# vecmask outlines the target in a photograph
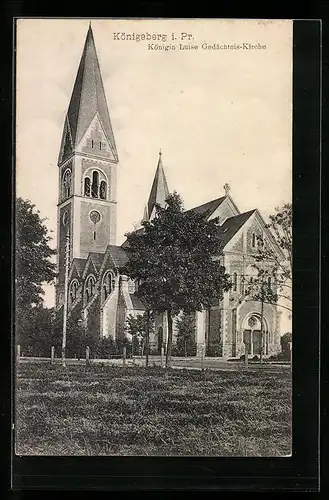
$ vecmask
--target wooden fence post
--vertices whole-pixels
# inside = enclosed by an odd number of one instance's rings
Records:
[[[126,347],[123,347],[123,354],[122,358],[123,362],[123,368],[126,364]]]
[[[90,347],[88,346],[86,346],[86,364],[89,364],[90,362]]]
[[[53,345],[51,348],[51,364],[54,364],[55,351],[55,347]]]
[[[18,364],[20,361],[21,354],[20,350],[20,346],[18,343],[17,348],[17,354],[16,352],[17,359]]]

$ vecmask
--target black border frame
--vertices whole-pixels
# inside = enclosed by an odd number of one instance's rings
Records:
[[[321,20],[296,20],[293,29],[294,40],[293,55],[293,171],[294,302],[293,329],[299,333],[294,342],[293,362],[293,455],[289,458],[270,458],[122,457],[19,457],[12,455],[12,488],[18,492],[61,490],[131,490],[172,490],[263,491],[319,491],[319,380],[320,368],[319,361],[320,293],[319,270],[320,246],[320,204],[321,62]],[[11,80],[12,56],[12,17],[63,17],[55,14],[41,13],[45,4],[36,3],[18,2],[10,6],[7,38],[11,41],[7,56],[8,67],[6,86],[9,98],[5,110],[10,121],[15,109],[14,84]],[[8,381],[13,383],[10,362],[12,355],[12,345],[6,328],[4,323],[1,341],[9,340],[8,362]],[[153,14],[140,15],[143,9],[139,9],[139,17],[167,17],[168,10],[159,8],[163,4],[153,3]],[[14,171],[9,167],[8,204],[13,210],[14,180]],[[2,388],[7,389],[6,397],[9,421],[9,439],[11,431],[11,395],[10,384],[2,384]],[[1,252],[5,258],[5,269],[8,269],[9,288],[13,282],[11,271],[12,260],[2,248]],[[12,452],[9,440],[4,462],[9,479],[8,458]],[[4,227],[11,227],[12,217],[11,212],[5,221]],[[7,315],[14,305],[8,293]],[[9,250],[13,250],[13,239],[9,240]],[[10,147],[8,158],[12,164],[12,151]],[[121,17],[113,11],[109,17]],[[1,242],[8,242],[5,235]],[[13,142],[9,136],[9,146]]]

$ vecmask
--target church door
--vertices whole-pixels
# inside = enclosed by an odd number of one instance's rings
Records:
[[[254,330],[253,333],[253,340],[252,338],[253,346],[253,354],[256,355],[260,355],[261,347],[261,334],[260,330]]]
[[[252,335],[251,334],[251,330],[249,329],[245,329],[243,333],[243,338],[245,343],[246,341],[248,344],[248,354],[251,354],[252,351],[251,350],[252,345],[251,342]]]

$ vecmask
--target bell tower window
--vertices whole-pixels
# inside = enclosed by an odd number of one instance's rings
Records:
[[[93,198],[97,198],[98,197],[99,183],[99,175],[97,171],[93,171],[92,178],[92,190],[91,188]]]
[[[84,179],[83,186],[83,192],[84,196],[95,198],[103,199],[103,200],[107,199],[107,181],[105,176],[103,172],[96,170],[91,171],[93,172],[88,173]]]
[[[100,198],[102,199],[106,199],[106,183],[103,179],[100,184]]]
[[[89,177],[86,177],[84,181],[84,195],[86,196],[90,196],[91,192],[90,179]]]
[[[70,171],[69,169],[64,172],[62,184],[62,195],[63,199],[65,199],[71,196],[71,179],[72,181],[71,169]]]

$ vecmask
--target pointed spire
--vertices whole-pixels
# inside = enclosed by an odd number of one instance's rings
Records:
[[[150,220],[149,219],[147,205],[145,205],[144,210],[143,219],[142,217],[142,222]]]
[[[165,201],[169,194],[168,186],[163,167],[162,160],[162,153],[160,149],[159,153],[159,157],[156,171],[151,190],[147,206],[148,216],[148,220],[151,216],[156,203],[162,205],[160,206],[165,206]]]
[[[91,24],[90,22],[81,59],[73,89],[66,120],[69,132],[73,150],[77,147],[96,114],[97,113],[113,154],[114,158],[118,161],[116,146],[107,105],[103,83],[98,59],[95,46]]]

